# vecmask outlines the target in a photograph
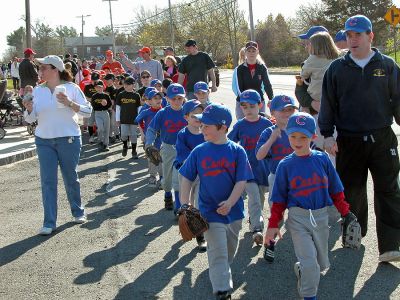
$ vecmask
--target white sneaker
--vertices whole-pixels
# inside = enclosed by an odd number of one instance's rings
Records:
[[[51,234],[53,231],[53,229],[51,228],[46,227],[42,227],[38,233],[40,235],[46,236]]]
[[[157,181],[155,177],[150,177],[149,180],[149,184],[148,182],[149,187],[155,187],[156,189],[157,185]]]
[[[77,217],[74,218],[74,222],[78,224],[82,224],[87,222],[87,218],[86,215],[81,215],[83,216]]]
[[[95,141],[95,137],[93,136],[92,135],[89,139],[89,143],[94,143]]]
[[[379,261],[382,262],[391,262],[400,261],[400,251],[387,251],[379,256]]]

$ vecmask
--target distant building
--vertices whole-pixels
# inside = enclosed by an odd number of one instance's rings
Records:
[[[83,53],[82,50],[82,37],[66,37],[64,41],[64,45],[68,53],[74,54],[78,54],[79,57],[83,57],[87,59],[94,57],[104,56],[107,50],[112,50],[112,38],[108,36],[102,37],[95,36],[93,37],[84,37],[83,44]],[[141,48],[138,46],[131,47],[123,46],[116,46],[116,52],[118,53],[121,49],[128,54],[130,58],[137,58],[137,51]]]

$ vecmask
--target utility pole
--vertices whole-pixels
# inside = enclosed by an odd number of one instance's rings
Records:
[[[82,51],[82,55],[81,59],[84,59],[85,55],[84,44],[84,27],[85,23],[84,18],[92,16],[90,15],[80,15],[82,16],[77,16],[77,18],[81,18],[82,29],[81,34],[81,39]]]
[[[102,0],[104,3],[104,1],[108,1],[109,3],[109,10],[110,16],[111,30],[112,36],[113,50],[114,56],[115,54],[115,36],[114,32],[112,16],[112,12],[111,1],[119,1],[117,0]]]
[[[252,0],[249,0],[249,9],[250,25],[250,38],[253,42],[255,38],[254,32],[254,28],[253,15],[252,4]]]
[[[172,13],[171,4],[171,0],[168,0],[169,8],[169,16],[170,30],[171,42],[171,46],[174,50],[175,47],[174,46],[174,31],[173,24]]]
[[[30,0],[25,0],[25,12],[26,16],[25,20],[26,26],[26,47],[28,48],[32,48],[31,28],[30,15]]]

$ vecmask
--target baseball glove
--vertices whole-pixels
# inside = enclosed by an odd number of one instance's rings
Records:
[[[361,245],[361,227],[357,220],[357,217],[351,212],[350,212],[344,217],[342,217],[342,246],[345,248],[359,249]]]
[[[148,146],[147,148],[146,146],[145,152],[146,156],[154,165],[158,166],[162,161],[161,155],[160,154],[160,150],[158,149],[154,146]]]
[[[189,241],[208,230],[209,226],[207,221],[200,214],[199,210],[190,205],[184,204],[178,211],[179,218],[178,220],[179,230],[181,234],[184,241]]]

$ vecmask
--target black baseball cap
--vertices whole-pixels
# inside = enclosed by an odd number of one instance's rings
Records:
[[[167,47],[162,50],[166,51],[170,51],[174,52],[174,49],[170,46]]]
[[[104,76],[104,80],[114,80],[115,79],[115,75],[113,74],[107,74]]]
[[[104,86],[104,83],[100,80],[98,80],[94,82],[94,86]]]
[[[94,71],[91,75],[91,80],[96,81],[94,80],[99,80],[100,78],[100,77],[99,73],[95,72]]]
[[[185,47],[196,46],[197,44],[195,40],[194,39],[190,39],[186,41],[188,42],[185,43]]]
[[[136,82],[135,81],[133,77],[126,77],[124,81],[124,84],[128,85],[132,85]]]

